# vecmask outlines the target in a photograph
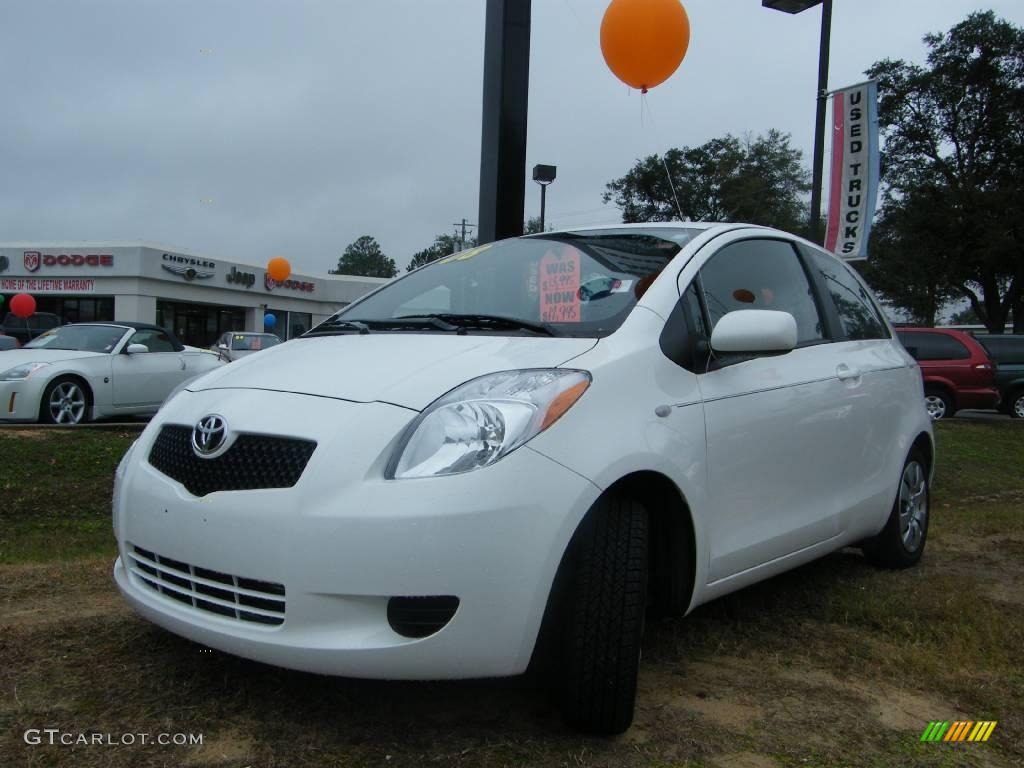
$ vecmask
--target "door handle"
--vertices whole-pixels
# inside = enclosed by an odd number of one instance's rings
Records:
[[[837,366],[836,373],[840,381],[855,380],[860,378],[861,374],[860,370],[844,363]]]

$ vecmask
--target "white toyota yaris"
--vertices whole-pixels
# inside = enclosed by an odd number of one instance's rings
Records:
[[[588,730],[614,734],[632,722],[645,610],[680,612],[853,543],[880,566],[907,567],[921,558],[927,534],[934,447],[919,372],[864,285],[845,264],[806,241],[773,230],[742,225],[684,224],[585,229],[506,240],[453,255],[385,285],[302,337],[195,379],[173,395],[130,450],[117,470],[112,514],[120,555],[114,567],[115,582],[138,612],[162,627],[217,649],[284,667],[354,677],[428,679],[521,674],[541,650],[557,659],[567,721]]]

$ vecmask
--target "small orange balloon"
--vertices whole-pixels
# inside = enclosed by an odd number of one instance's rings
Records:
[[[668,79],[676,70],[686,54],[690,37],[690,23],[684,7],[678,0],[613,0],[606,10],[601,24],[600,39],[602,52],[609,69],[623,82],[644,92]]]
[[[267,272],[272,279],[277,282],[281,282],[287,279],[291,273],[291,266],[287,259],[280,257],[272,257],[267,264]]]

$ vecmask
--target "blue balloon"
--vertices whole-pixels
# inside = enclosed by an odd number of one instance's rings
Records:
[[[271,313],[267,313],[264,317],[264,324],[265,328],[271,328],[275,326],[277,319],[275,315]]]

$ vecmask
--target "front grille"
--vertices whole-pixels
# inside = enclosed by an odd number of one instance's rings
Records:
[[[197,456],[191,446],[192,427],[177,425],[165,425],[154,442],[148,460],[153,467],[180,483],[194,496],[203,496],[212,492],[293,487],[298,482],[316,446],[316,441],[293,438],[251,434],[240,434],[228,450],[216,458],[206,459]]]
[[[130,554],[129,570],[144,584],[158,593],[200,610],[243,621],[276,626],[283,624],[285,613],[285,587],[281,584],[268,582],[226,574],[192,565],[158,555],[134,545]]]

